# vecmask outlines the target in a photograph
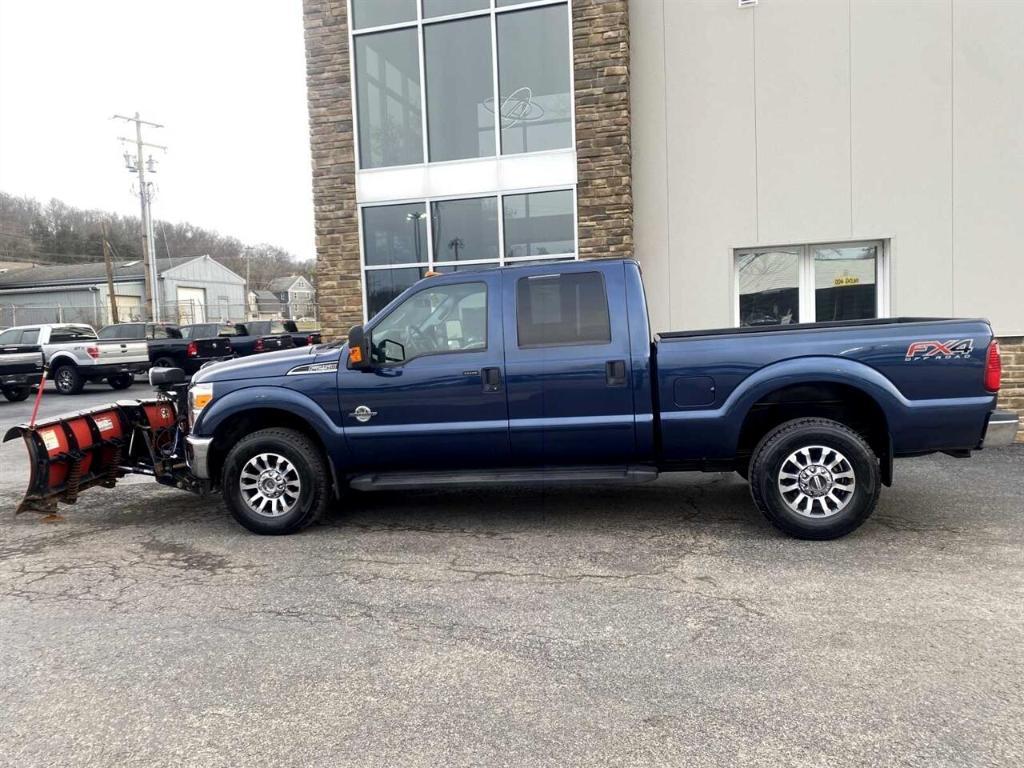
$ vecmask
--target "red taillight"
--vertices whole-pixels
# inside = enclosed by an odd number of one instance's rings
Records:
[[[98,359],[100,355],[99,348],[94,345],[90,345],[86,347],[86,351],[89,356],[94,359]]]
[[[187,345],[186,354],[189,357],[198,357],[198,348],[196,342],[192,341]]]
[[[257,339],[254,345],[254,352],[263,352],[265,349],[265,344],[263,339]]]
[[[316,342],[317,344],[315,335],[310,335],[308,336],[307,337],[307,345],[314,345]]]
[[[993,340],[990,345],[987,352],[985,372],[985,389],[991,392],[996,392],[999,390],[1001,381],[1001,359],[997,340]]]

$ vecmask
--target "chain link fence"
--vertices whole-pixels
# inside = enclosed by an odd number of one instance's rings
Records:
[[[86,324],[98,329],[113,322],[110,307],[98,306],[35,305],[0,304],[0,328],[49,323],[71,323]],[[233,323],[256,319],[276,319],[289,317],[286,311],[259,311],[244,305],[218,304],[207,304],[191,301],[160,304],[159,313],[161,322],[172,323],[181,325],[206,322]],[[148,308],[140,302],[118,307],[118,322],[140,322],[149,320]],[[295,318],[301,331],[318,327],[319,308],[315,303],[303,302],[299,315]]]

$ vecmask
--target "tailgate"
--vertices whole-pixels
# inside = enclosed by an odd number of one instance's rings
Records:
[[[232,349],[229,338],[225,337],[215,337],[213,338],[199,339],[192,342],[196,345],[197,354],[194,356],[202,359],[227,357],[232,355]]]
[[[26,374],[39,373],[42,369],[42,356],[40,347],[28,345],[24,346],[16,345],[17,346],[0,347],[0,375]]]
[[[98,347],[99,354],[95,362],[100,365],[139,362],[148,362],[149,358],[146,340],[134,340],[124,341],[110,340],[110,341],[91,342]]]
[[[263,343],[263,351],[273,351],[283,349],[291,348],[295,345],[290,335],[271,335],[260,337],[260,339]]]

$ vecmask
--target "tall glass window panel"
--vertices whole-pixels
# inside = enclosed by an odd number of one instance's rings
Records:
[[[499,259],[497,201],[495,197],[488,197],[434,202],[431,206],[434,262],[451,262],[488,259]]]
[[[571,104],[568,13],[565,5],[556,5],[497,15],[497,34],[499,89],[502,153],[507,154],[566,148],[571,146]]]
[[[406,289],[414,284],[425,276],[425,270],[418,268],[398,268],[400,269],[365,270],[365,274],[368,318],[372,318],[376,315],[389,303]]]
[[[353,22],[353,29],[361,29],[416,20],[416,4],[418,0],[352,0]]]
[[[493,156],[495,152],[494,117],[488,107],[493,100],[490,17],[476,17],[424,26],[424,33],[429,159],[434,162]]]
[[[515,195],[506,195],[503,199],[505,254],[508,258],[570,254],[576,252],[573,195],[571,190],[556,191]]]
[[[753,252],[737,255],[737,269],[739,281],[740,326],[779,325],[799,322],[799,297],[800,251],[796,249]]]
[[[355,56],[360,164],[362,168],[384,167],[422,162],[422,122],[417,34],[415,28],[355,36]]]
[[[364,258],[366,266],[376,266],[417,263],[425,263],[427,259],[427,234],[425,205],[421,203],[366,207],[363,211]]]
[[[423,16],[427,18],[474,11],[488,9],[490,6],[489,0],[423,0]]]
[[[877,246],[813,247],[816,322],[873,318],[877,316],[878,297],[877,290],[877,266],[878,262]]]

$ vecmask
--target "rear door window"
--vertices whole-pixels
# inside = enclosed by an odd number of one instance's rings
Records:
[[[522,277],[517,284],[517,320],[518,346],[522,348],[553,346],[604,344],[611,343],[611,331],[607,296],[603,278],[599,272],[572,272],[562,274]]]
[[[96,332],[90,328],[83,326],[67,326],[52,329],[50,336],[50,342],[55,344],[86,340],[97,340]]]
[[[39,336],[39,329],[31,329],[22,332],[20,344],[37,344]]]

